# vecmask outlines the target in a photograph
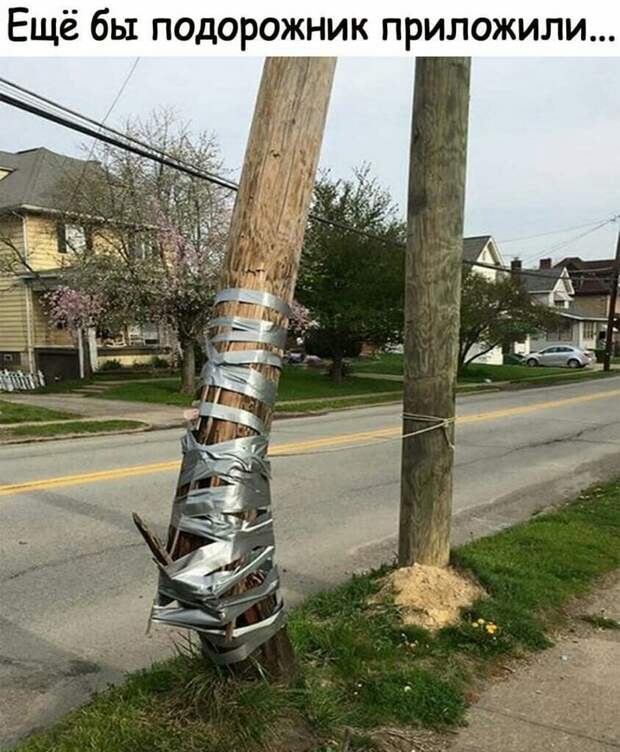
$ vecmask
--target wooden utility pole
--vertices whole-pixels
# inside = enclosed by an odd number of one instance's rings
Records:
[[[611,273],[611,280],[609,305],[605,349],[604,363],[603,370],[608,372],[611,367],[611,359],[613,354],[614,340],[613,332],[616,321],[616,306],[618,294],[618,287],[620,272],[620,229],[618,234],[615,259],[613,269]]]
[[[409,178],[408,237],[405,279],[405,306],[404,435],[431,428],[446,419],[446,426],[403,439],[399,541],[399,562],[401,566],[420,564],[442,566],[448,564],[452,507],[453,437],[454,404],[458,354],[465,185],[470,71],[470,58],[417,58],[416,63]]]
[[[259,91],[231,226],[230,239],[219,289],[242,288],[267,292],[291,304],[293,297],[299,261],[320,151],[335,66],[335,58],[289,58],[267,58]],[[272,677],[290,680],[294,671],[293,652],[285,629],[280,629],[261,649],[261,664]],[[216,387],[208,387],[201,396],[204,400],[252,412],[269,427],[273,411],[264,402]],[[256,434],[252,429],[239,424],[210,417],[201,419],[197,427],[197,439],[207,445]],[[286,321],[276,310],[240,302],[223,302],[216,307],[215,316],[257,318],[283,325]],[[169,532],[168,553],[176,559],[207,543],[205,539],[176,531],[172,526]],[[241,615],[240,622],[250,624],[267,617],[275,604],[268,600]],[[272,345],[241,342],[222,342],[215,345],[220,352],[249,349],[273,349]],[[279,370],[272,366],[259,364],[252,366],[274,382],[279,380]],[[201,482],[203,486],[218,483],[216,478]]]

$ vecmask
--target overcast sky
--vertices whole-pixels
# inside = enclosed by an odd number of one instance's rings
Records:
[[[540,256],[580,255],[593,258],[613,255],[617,225],[611,223],[576,240],[596,223],[620,213],[620,58],[490,59],[477,58],[473,65],[466,218],[466,234],[493,234],[507,259],[517,254],[533,265]],[[336,176],[348,176],[352,167],[368,160],[382,183],[390,189],[400,206],[405,207],[413,68],[412,59],[340,59],[320,163]],[[252,58],[145,58],[141,60],[108,122],[118,127],[131,115],[145,115],[159,105],[172,106],[198,129],[212,129],[219,138],[225,163],[238,177],[263,60]],[[1,75],[99,119],[109,107],[135,59],[0,58]],[[12,151],[40,146],[79,156],[82,137],[70,131],[0,104],[0,149]],[[506,242],[515,238],[553,231],[562,228],[576,228],[528,241]]]

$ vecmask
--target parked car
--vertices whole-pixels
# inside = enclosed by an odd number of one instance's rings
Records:
[[[566,346],[552,346],[536,352],[529,353],[525,358],[526,365],[531,367],[542,366],[581,368],[588,366],[595,361],[595,356],[592,352],[583,350],[577,347],[565,345]]]
[[[304,351],[290,351],[286,353],[284,358],[287,363],[291,365],[299,365],[303,364],[306,358]]]

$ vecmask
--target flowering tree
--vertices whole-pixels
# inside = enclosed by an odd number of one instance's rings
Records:
[[[104,312],[104,305],[100,295],[94,295],[65,286],[61,286],[43,295],[43,298],[52,322],[57,325],[65,326],[71,330],[75,331],[85,328],[95,326]]]
[[[90,358],[90,351],[86,332],[100,321],[105,311],[105,307],[101,295],[91,294],[65,286],[61,286],[46,293],[43,297],[43,301],[48,311],[52,323],[66,327],[80,340],[84,357],[84,372],[88,377],[92,372],[92,364]]]
[[[308,308],[307,308],[297,301],[295,299],[291,305],[291,316],[288,328],[290,334],[296,337],[304,337],[313,325],[312,317]]]
[[[57,192],[68,222],[82,217],[89,242],[68,248],[66,274],[72,288],[88,295],[100,297],[104,302],[103,318],[110,324],[162,322],[176,334],[182,359],[182,391],[189,394],[195,391],[195,344],[201,340],[208,322],[226,242],[232,205],[230,192],[202,180],[117,148],[103,146],[96,152],[97,164],[91,163],[78,177],[61,181]],[[157,111],[146,121],[132,121],[127,126],[128,134],[182,161],[199,167],[208,172],[222,172],[218,143],[212,134],[202,133],[195,135],[169,111]]]

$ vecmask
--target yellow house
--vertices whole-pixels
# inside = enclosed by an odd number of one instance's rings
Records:
[[[15,153],[0,151],[0,368],[19,368],[31,371],[41,369],[49,380],[79,376],[83,362],[82,344],[74,334],[56,326],[48,319],[42,299],[43,294],[61,283],[63,267],[70,265],[67,248],[76,244],[93,242],[80,224],[64,222],[55,197],[59,180],[73,176],[78,178],[87,163],[83,160],[67,157],[42,147]],[[125,366],[150,362],[154,356],[168,357],[171,350],[168,336],[156,325],[125,326],[119,333],[91,332],[88,343],[94,368],[113,358]]]

